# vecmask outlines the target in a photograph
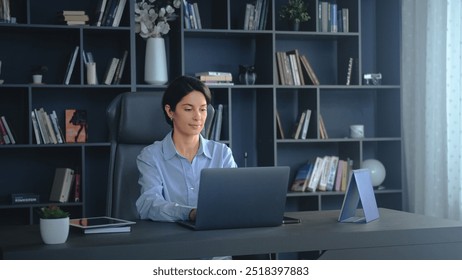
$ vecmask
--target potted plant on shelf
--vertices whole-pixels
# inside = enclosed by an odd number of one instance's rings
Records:
[[[68,237],[69,231],[69,213],[63,210],[59,207],[55,205],[50,206],[41,208],[38,212],[40,219],[40,231],[42,239],[45,244],[60,244],[65,243]]]
[[[32,69],[32,75],[33,83],[36,84],[41,84],[42,82],[43,76],[48,70],[47,66],[41,65],[39,66],[34,66]]]
[[[306,3],[302,0],[289,0],[287,4],[282,6],[279,14],[281,19],[285,19],[289,21],[293,26],[293,30],[298,32],[300,23],[308,21],[310,17]]]

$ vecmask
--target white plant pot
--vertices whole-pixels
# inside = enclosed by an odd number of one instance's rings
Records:
[[[42,239],[45,244],[61,244],[66,242],[69,234],[69,217],[64,218],[54,219],[40,219],[40,231]]]
[[[34,74],[36,75],[32,75],[33,83],[36,84],[41,84],[42,82],[42,78],[43,76],[39,74]]]

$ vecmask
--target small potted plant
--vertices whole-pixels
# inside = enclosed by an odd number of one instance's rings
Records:
[[[306,3],[302,0],[288,0],[287,4],[282,6],[279,14],[281,19],[287,19],[291,24],[292,22],[294,31],[298,31],[299,29],[299,23],[309,21],[310,17]]]
[[[40,231],[42,239],[45,244],[60,244],[65,243],[68,237],[69,231],[69,213],[63,210],[59,207],[55,205],[50,206],[41,208],[38,212],[40,219]]]
[[[32,69],[32,73],[33,83],[36,84],[41,84],[42,82],[43,76],[48,70],[48,68],[46,66],[42,65],[38,66],[34,66]]]

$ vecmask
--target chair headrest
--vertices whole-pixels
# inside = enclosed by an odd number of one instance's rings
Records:
[[[128,92],[120,95],[110,104],[107,111],[108,117],[111,141],[115,141],[126,144],[149,144],[156,140],[160,140],[164,138],[167,133],[171,130],[170,126],[166,123],[161,103],[162,99],[162,92]]]

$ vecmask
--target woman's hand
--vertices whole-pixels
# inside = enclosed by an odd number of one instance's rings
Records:
[[[189,214],[189,218],[191,221],[195,221],[196,219],[196,209],[192,209]]]

